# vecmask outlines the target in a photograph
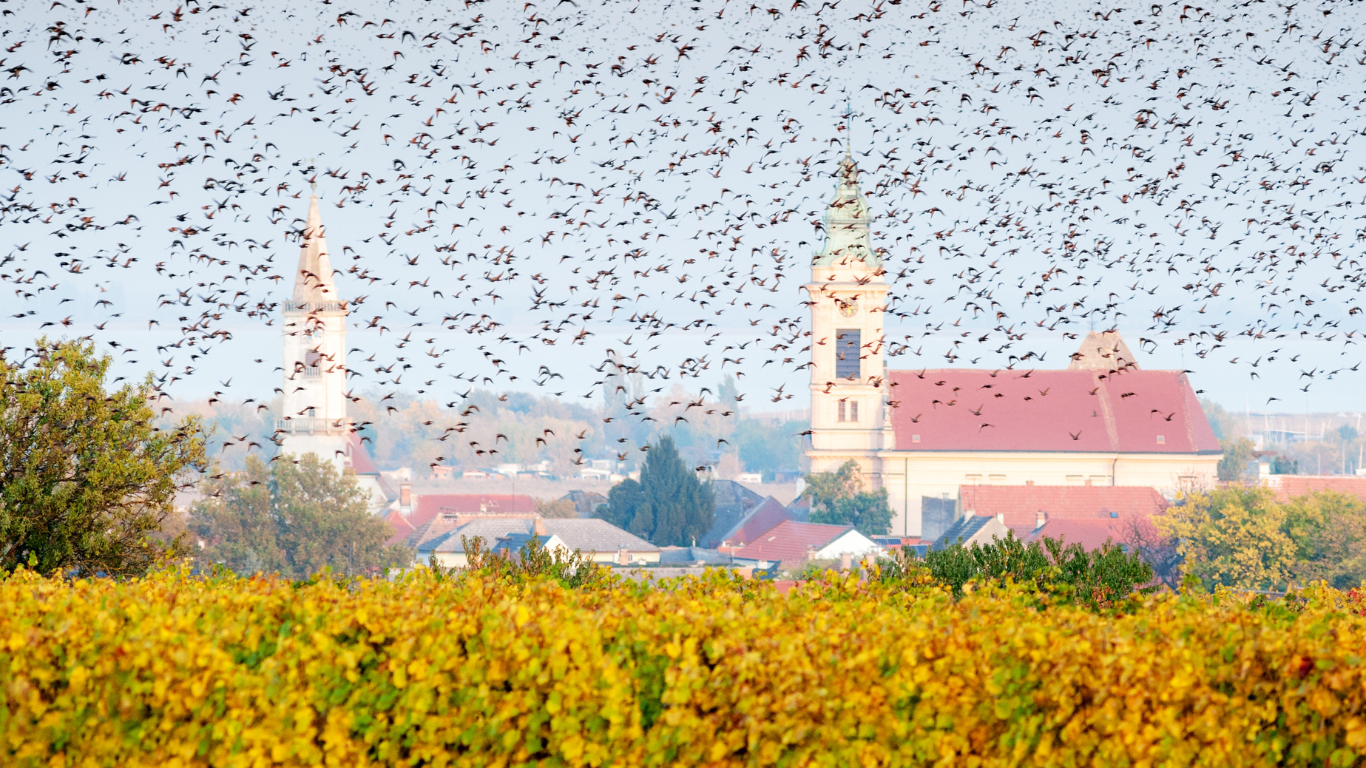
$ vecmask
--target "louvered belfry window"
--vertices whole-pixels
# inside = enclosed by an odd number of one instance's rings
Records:
[[[860,331],[856,329],[846,329],[836,331],[836,359],[835,372],[837,378],[846,379],[858,379],[860,375],[860,358],[861,352]]]

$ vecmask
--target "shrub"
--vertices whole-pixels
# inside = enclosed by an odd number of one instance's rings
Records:
[[[1318,585],[1294,596],[1295,610],[1274,610],[1235,592],[1148,595],[1122,616],[1060,606],[1041,612],[1023,587],[990,583],[955,600],[949,588],[827,577],[779,595],[772,585],[715,574],[654,588],[614,581],[599,588],[568,589],[549,578],[512,582],[477,570],[455,579],[419,568],[395,582],[223,577],[205,580],[177,571],[129,581],[44,579],[25,571],[0,581],[0,746],[5,766],[245,766],[1014,765],[1359,765],[1366,754],[1366,619],[1361,598]]]
[[[932,550],[920,561],[913,549],[906,547],[878,574],[882,579],[891,582],[923,583],[928,580],[946,587],[956,596],[961,596],[968,585],[986,583],[1016,583],[1054,599],[1079,603],[1094,609],[1110,608],[1152,588],[1144,586],[1153,580],[1153,570],[1139,555],[1128,553],[1107,541],[1099,550],[1088,550],[1076,543],[1065,545],[1063,541],[1049,537],[1025,545],[1008,530],[1005,539],[995,539],[985,546],[974,543],[966,548],[959,543],[940,550]],[[917,578],[919,568],[925,573]]]

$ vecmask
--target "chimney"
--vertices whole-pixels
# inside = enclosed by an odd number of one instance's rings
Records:
[[[1042,510],[1038,510],[1036,513],[1036,518],[1035,531],[1041,528],[1047,523],[1047,514]]]
[[[816,555],[816,550],[813,545],[809,545],[807,549],[806,558],[807,562],[814,560]]]
[[[840,568],[841,572],[848,572],[852,566],[852,558],[850,553],[846,552],[841,554]]]
[[[622,566],[629,566],[631,561],[630,554],[626,548],[623,546],[619,547],[618,556],[618,563]]]
[[[543,520],[539,515],[533,520],[533,526],[534,534],[538,537],[542,537],[546,536],[546,532]]]
[[[411,483],[400,483],[399,501],[400,513],[406,516],[412,511],[412,492]]]

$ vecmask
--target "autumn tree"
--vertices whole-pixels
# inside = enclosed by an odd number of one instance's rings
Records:
[[[814,473],[806,475],[807,486],[803,493],[811,502],[810,522],[840,525],[851,525],[864,534],[885,534],[890,526],[892,511],[888,503],[888,494],[885,488],[869,491],[864,489],[861,472],[856,461],[849,460],[834,472]]]
[[[369,499],[353,477],[340,473],[330,461],[325,461],[310,453],[298,458],[298,463],[284,458],[268,466],[257,457],[249,457],[244,471],[226,476],[208,485],[208,498],[193,505],[188,528],[204,545],[199,558],[206,563],[221,564],[240,574],[275,573],[294,579],[305,579],[326,568],[343,575],[369,574],[412,563],[412,552],[405,547],[385,545],[394,532],[386,522],[368,513]]]
[[[111,392],[104,387],[111,357],[97,355],[90,341],[51,341],[43,337],[29,354],[16,362],[0,351],[0,570],[9,571],[25,564],[44,574],[72,571],[118,575],[141,574],[160,557],[183,552],[184,542],[159,536],[163,524],[173,513],[173,498],[187,481],[187,470],[204,467],[204,436],[199,420],[190,416],[170,429],[157,429],[153,407],[157,393],[150,375],[137,385],[129,383]]]
[[[1358,587],[1366,583],[1366,505],[1357,497],[1333,491],[1320,491],[1305,496],[1288,499],[1282,505],[1284,512],[1283,528],[1294,546],[1294,561],[1290,569],[1295,582],[1302,584],[1321,580],[1341,589]]]
[[[1296,551],[1295,544],[1285,530],[1285,509],[1276,500],[1274,493],[1267,488],[1229,486],[1207,492],[1182,495],[1177,504],[1153,519],[1162,532],[1178,541],[1178,550],[1184,560],[1183,573],[1199,577],[1207,585],[1222,585],[1247,589],[1284,589],[1292,576]]]

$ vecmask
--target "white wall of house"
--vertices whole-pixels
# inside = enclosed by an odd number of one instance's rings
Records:
[[[850,530],[822,547],[815,554],[816,559],[836,559],[847,553],[856,559],[869,554],[880,556],[886,551],[877,543],[855,530]]]

